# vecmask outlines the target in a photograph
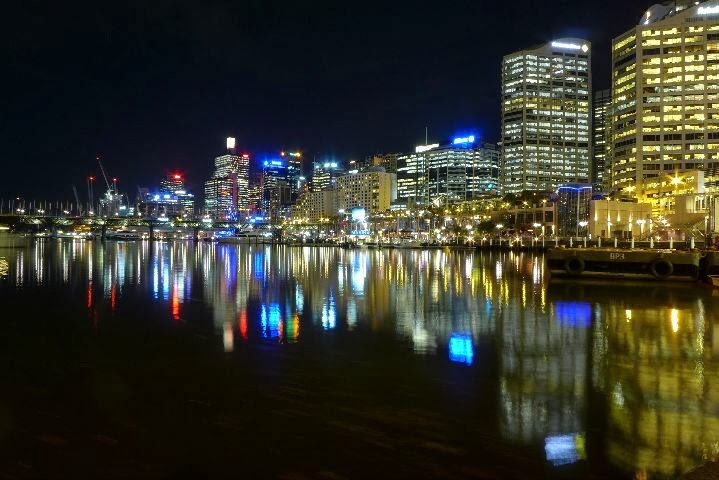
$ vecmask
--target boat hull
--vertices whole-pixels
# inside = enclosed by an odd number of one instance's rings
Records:
[[[582,278],[586,277],[603,278],[642,279],[660,281],[697,281],[700,277],[700,264],[702,256],[699,252],[682,252],[670,250],[639,249],[633,250],[626,250],[610,248],[559,248],[550,250],[545,257],[547,266],[553,278],[558,277]]]

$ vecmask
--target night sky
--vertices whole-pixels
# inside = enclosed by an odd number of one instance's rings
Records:
[[[3,99],[0,105],[0,197],[72,198],[72,183],[83,194],[87,175],[100,175],[94,156],[100,152],[109,175],[119,177],[121,190],[134,197],[137,186],[156,186],[162,173],[176,169],[185,172],[189,185],[201,194],[202,182],[211,174],[213,157],[223,152],[225,136],[237,136],[240,147],[254,153],[300,148],[308,159],[332,157],[342,162],[374,153],[409,151],[424,140],[424,127],[428,125],[430,141],[439,141],[459,132],[476,132],[493,142],[499,139],[500,60],[504,54],[562,36],[580,36],[593,42],[594,88],[608,88],[610,39],[634,25],[651,1],[614,0],[596,1],[437,1],[314,1],[249,0],[245,1],[132,0],[94,3],[17,1],[5,6],[0,23]]]

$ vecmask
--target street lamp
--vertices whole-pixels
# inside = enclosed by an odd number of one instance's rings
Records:
[[[635,222],[639,225],[640,229],[640,240],[643,236],[643,231],[644,225],[646,221],[643,219],[639,219]]]
[[[588,224],[588,221],[584,220],[579,222],[579,226],[584,230],[585,235],[583,236],[586,236],[586,228]]]

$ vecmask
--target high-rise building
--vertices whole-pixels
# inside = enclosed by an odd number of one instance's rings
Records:
[[[391,153],[387,154],[377,154],[372,156],[367,163],[372,166],[376,166],[383,167],[387,173],[397,173],[398,157],[402,154],[396,153]]]
[[[499,165],[500,157],[496,144],[482,143],[471,134],[470,136],[455,138],[450,145],[442,146],[426,151],[428,196],[430,202],[444,204],[495,196],[499,194]]]
[[[375,167],[370,170],[341,176],[337,178],[338,204],[339,209],[343,209],[348,213],[352,208],[363,207],[367,213],[390,210],[390,204],[397,198],[397,185],[396,174],[386,173],[382,167]]]
[[[264,160],[262,164],[262,188],[261,211],[266,220],[271,221],[278,219],[282,207],[288,206],[291,202],[291,188],[288,179],[288,167],[287,163],[279,159]]]
[[[592,157],[591,180],[595,187],[608,189],[610,186],[610,176],[607,170],[610,166],[611,158],[611,89],[595,91],[592,107]]]
[[[439,144],[424,145],[417,146],[414,153],[399,155],[397,159],[397,178],[398,190],[397,201],[411,208],[417,205],[424,205],[428,203],[427,174],[427,157],[426,152],[433,148],[439,147]]]
[[[311,183],[312,191],[320,191],[326,188],[335,186],[336,178],[347,173],[347,172],[337,161],[326,161],[322,162],[314,163],[314,168],[312,174]]]
[[[413,154],[398,155],[397,162],[398,201],[409,206],[428,204],[432,202],[444,204],[498,195],[500,191],[499,184],[499,171],[500,155],[496,145],[482,142],[471,135],[466,137],[459,137],[446,145],[435,144],[418,146]]]
[[[248,198],[249,168],[250,156],[246,154],[236,155],[235,150],[235,139],[231,137],[227,139],[228,153],[215,158],[215,170],[211,178],[205,182],[205,212],[214,218],[235,220],[245,218],[248,212]]]
[[[173,193],[179,190],[184,190],[184,180],[181,173],[174,173],[168,174],[160,180],[160,193]]]
[[[169,217],[173,218],[177,217],[190,218],[194,217],[194,195],[185,189],[183,174],[177,173],[171,173],[161,178],[159,190],[152,192],[146,188],[138,189],[138,194],[137,211],[142,215],[148,217]]]
[[[502,60],[502,188],[504,193],[516,193],[527,190],[553,190],[562,184],[575,183],[588,183],[590,176],[590,157],[591,47],[589,41],[573,38],[563,38],[507,55]]]
[[[667,174],[697,169],[707,172],[706,185],[707,192],[718,189],[716,171],[719,167],[719,2],[714,0],[702,2],[678,0],[652,6],[641,18],[638,24],[614,39],[612,45],[612,86],[613,120],[611,182],[615,189],[638,194],[648,188],[650,184],[663,181]]]
[[[281,156],[282,160],[286,162],[287,168],[287,180],[290,190],[291,201],[294,202],[297,200],[299,193],[303,184],[303,157],[301,152],[297,151],[282,151]]]

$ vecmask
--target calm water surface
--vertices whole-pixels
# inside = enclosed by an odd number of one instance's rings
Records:
[[[0,476],[9,478],[86,476],[167,478],[230,477],[326,478],[576,478],[672,478],[719,455],[719,297],[702,287],[620,283],[548,284],[541,256],[528,254],[398,250],[385,251],[275,246],[230,246],[184,243],[46,241],[25,249],[0,249],[0,456]]]

